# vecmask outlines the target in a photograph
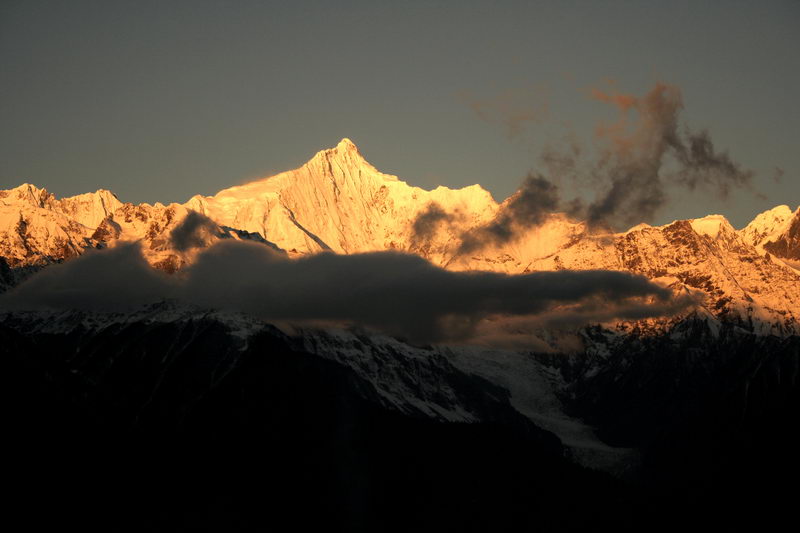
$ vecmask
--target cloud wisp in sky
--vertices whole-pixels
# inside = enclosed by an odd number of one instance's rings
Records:
[[[659,211],[669,203],[671,189],[697,190],[721,198],[727,198],[733,189],[745,189],[757,194],[752,184],[754,172],[742,169],[726,152],[717,150],[708,131],[695,132],[680,122],[683,100],[680,88],[666,83],[658,83],[643,96],[596,89],[591,90],[591,98],[615,107],[619,114],[617,121],[597,126],[595,134],[597,143],[596,159],[585,165],[579,160],[586,152],[572,137],[563,150],[545,149],[541,155],[542,173],[529,174],[518,191],[502,204],[495,219],[483,226],[464,233],[459,253],[470,253],[490,245],[503,245],[543,222],[547,214],[559,211],[586,222],[588,230],[621,230],[643,222],[652,222]],[[559,185],[567,182],[589,193],[590,200],[584,197],[564,198]],[[439,223],[448,220],[446,213],[440,213],[432,222]]]
[[[597,127],[596,135],[601,144],[600,154],[590,171],[589,182],[595,185],[597,193],[594,199],[585,206],[585,217],[591,227],[608,226],[619,229],[643,222],[651,222],[659,210],[669,202],[668,187],[673,186],[693,191],[697,189],[725,199],[734,188],[752,188],[753,171],[744,170],[725,152],[717,151],[708,131],[693,132],[686,126],[681,128],[679,116],[683,108],[683,100],[680,88],[666,83],[658,83],[642,97],[613,91],[606,92],[596,89],[591,92],[593,99],[614,105],[620,113],[617,122]]]
[[[481,320],[499,316],[555,317],[564,322],[578,318],[583,321],[664,316],[685,308],[692,302],[675,298],[670,291],[640,276],[614,271],[565,271],[510,275],[486,272],[452,272],[437,267],[416,256],[393,252],[379,252],[350,255],[323,253],[292,260],[262,244],[224,239],[199,254],[194,264],[172,277],[152,269],[143,259],[138,244],[126,244],[102,251],[91,251],[68,263],[50,266],[0,297],[0,307],[19,309],[38,309],[42,308],[122,311],[165,299],[174,299],[205,308],[235,310],[273,321],[299,322],[326,321],[370,327],[417,342],[469,340]]]
[[[511,140],[520,137],[528,124],[540,121],[548,116],[549,108],[546,96],[543,89],[534,87],[517,89],[511,89],[500,92],[490,97],[482,98],[467,91],[459,92],[460,99],[482,120],[490,124],[499,124],[504,128],[506,136]]]

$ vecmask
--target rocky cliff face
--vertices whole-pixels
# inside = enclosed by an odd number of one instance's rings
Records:
[[[80,222],[88,223],[97,218],[102,220],[107,214],[101,199],[105,191],[98,191],[97,201],[84,202],[89,195],[81,195],[83,199],[74,201],[70,198],[58,200],[46,191],[24,183],[17,188],[0,192],[0,254],[11,268],[42,265],[54,261],[65,260],[80,254],[83,250],[96,244],[91,238],[93,228]],[[82,203],[85,210],[77,209]]]
[[[24,278],[28,274],[50,264],[65,261],[82,254],[88,249],[112,246],[119,242],[141,242],[144,256],[155,267],[172,273],[191,262],[195,250],[176,250],[171,243],[170,234],[185,218],[190,210],[179,204],[140,204],[122,203],[110,192],[105,190],[59,199],[47,191],[26,183],[16,188],[0,192],[0,260],[4,261],[6,274],[0,277],[0,290],[7,288]],[[236,229],[220,226],[202,237],[204,247],[224,238],[246,239],[267,242],[259,235]]]
[[[189,211],[176,204],[170,206],[122,203],[111,192],[103,190],[57,200],[53,194],[29,184],[25,184],[13,189],[0,192],[0,254],[11,268],[41,266],[70,259],[90,248],[100,248],[120,240],[145,240],[145,249],[154,251],[150,254],[155,264],[161,259],[156,252],[161,251],[170,231]]]
[[[795,267],[800,267],[800,208],[786,225],[784,230],[774,239],[763,243],[763,249],[777,257],[785,259],[790,264]]]

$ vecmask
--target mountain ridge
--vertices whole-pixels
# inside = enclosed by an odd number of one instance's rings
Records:
[[[139,241],[146,259],[155,267],[172,272],[192,262],[195,251],[177,251],[170,245],[170,234],[193,210],[208,217],[220,227],[202,243],[205,247],[222,238],[251,238],[272,243],[293,256],[328,251],[345,254],[394,249],[422,256],[437,265],[454,270],[491,270],[513,274],[537,270],[596,269],[624,270],[642,274],[673,289],[701,294],[708,312],[717,317],[737,316],[746,322],[754,319],[776,325],[775,331],[796,331],[800,313],[800,263],[800,210],[781,205],[758,215],[744,228],[737,230],[721,215],[709,215],[658,226],[640,224],[624,232],[602,234],[589,230],[585,224],[558,213],[547,214],[540,224],[525,228],[506,242],[490,242],[468,253],[460,249],[465,235],[494,221],[510,201],[499,203],[480,184],[458,189],[439,187],[430,191],[408,185],[396,176],[382,173],[363,158],[355,144],[346,138],[332,148],[319,151],[301,167],[220,191],[212,196],[195,195],[183,204],[125,204],[107,189],[61,199],[28,183],[0,192],[1,282],[7,288],[29,271],[79,256],[87,249],[113,246],[116,242]]]

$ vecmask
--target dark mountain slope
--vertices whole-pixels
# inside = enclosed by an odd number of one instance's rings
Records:
[[[7,482],[14,489],[5,500],[30,527],[55,526],[110,530],[224,530],[317,529],[349,531],[481,531],[558,530],[603,525],[626,526],[632,513],[619,513],[620,505],[632,510],[636,499],[631,491],[609,477],[574,466],[564,458],[561,445],[553,435],[539,429],[511,408],[501,388],[447,368],[442,378],[458,389],[465,408],[480,414],[480,423],[449,423],[403,414],[381,404],[373,386],[349,368],[298,350],[287,337],[269,326],[249,339],[246,349],[219,321],[200,318],[158,324],[139,322],[101,329],[80,326],[63,333],[46,333],[8,318],[0,328],[0,353],[7,365],[2,379],[11,445],[5,453],[9,467]]]

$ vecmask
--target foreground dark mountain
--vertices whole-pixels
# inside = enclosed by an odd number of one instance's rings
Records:
[[[616,336],[598,329],[585,330],[588,352],[576,354],[523,354],[483,377],[461,370],[469,354],[450,349],[417,348],[364,335],[306,331],[294,337],[248,319],[162,306],[127,315],[19,313],[2,317],[0,349],[5,362],[3,390],[7,395],[13,504],[34,525],[63,525],[132,530],[305,528],[352,531],[491,531],[668,528],[692,520],[720,527],[748,522],[762,525],[791,515],[795,493],[783,483],[797,479],[799,337],[758,336],[731,325],[717,331],[707,319],[686,320],[662,334]],[[622,480],[573,464],[571,451],[557,437],[514,408],[502,377],[531,363],[559,388],[563,409],[596,425],[598,433],[609,445],[639,449],[642,464]]]
[[[327,530],[360,531],[502,530],[523,527],[551,529],[620,519],[611,503],[618,499],[634,501],[629,490],[611,478],[570,464],[557,437],[533,425],[509,405],[508,392],[436,358],[426,366],[397,354],[395,363],[407,365],[402,379],[411,382],[408,407],[432,392],[426,404],[460,412],[467,421],[450,421],[386,401],[368,375],[306,351],[294,340],[266,325],[242,340],[226,323],[211,317],[188,315],[168,322],[114,321],[95,328],[83,316],[60,332],[30,316],[7,317],[0,329],[0,350],[7,364],[3,388],[8,395],[13,464],[14,507],[22,506],[32,525],[87,525],[107,529],[158,529],[209,528],[217,530],[323,527]]]
[[[721,326],[704,319],[688,319],[659,335],[631,333],[608,345],[607,354],[599,360],[588,357],[540,356],[558,367],[569,383],[564,392],[569,410],[597,427],[600,438],[611,445],[638,448],[642,453],[640,479],[643,484],[659,491],[680,493],[699,505],[722,506],[714,511],[722,513],[736,503],[742,505],[741,517],[770,512],[780,516],[790,511],[796,491],[783,489],[794,484],[800,469],[800,458],[796,452],[800,443],[800,337],[758,336],[728,322]]]

